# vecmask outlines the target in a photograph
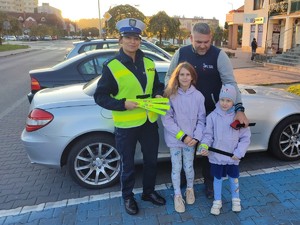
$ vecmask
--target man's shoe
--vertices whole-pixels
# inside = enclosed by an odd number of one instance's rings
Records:
[[[208,188],[207,188],[205,192],[206,196],[208,199],[212,199],[214,196],[213,190]]]
[[[162,197],[155,191],[153,191],[153,192],[149,194],[144,194],[143,192],[141,199],[144,201],[149,201],[156,205],[164,205],[166,204],[166,200]]]
[[[129,198],[124,200],[125,209],[128,214],[133,215],[137,214],[139,210],[136,202],[134,198],[132,197]]]

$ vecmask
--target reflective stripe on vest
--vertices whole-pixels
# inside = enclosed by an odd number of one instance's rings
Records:
[[[152,92],[155,74],[155,65],[153,61],[147,58],[143,58],[147,79],[147,83],[145,92],[144,94],[143,89],[140,83],[134,74],[122,64],[119,60],[115,59],[108,63],[107,65],[115,79],[117,83],[119,92],[114,98],[117,99],[124,99],[122,98],[131,99],[135,99],[139,95],[143,95],[148,94],[152,97]],[[155,122],[158,118],[158,114],[151,112],[141,108],[137,108],[132,110],[118,111],[112,111],[112,114],[115,126],[121,128],[127,128],[139,126],[145,123],[147,119],[147,114],[150,122]]]

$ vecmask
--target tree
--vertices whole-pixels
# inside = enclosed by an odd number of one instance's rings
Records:
[[[13,17],[9,17],[9,20],[11,28],[10,30],[11,34],[18,35],[22,34],[22,30],[20,24],[20,23],[17,19]]]
[[[116,23],[120,20],[127,18],[133,18],[138,19],[144,22],[146,18],[144,14],[134,7],[130,5],[126,4],[127,5],[119,5],[112,8],[108,10],[108,12],[112,17],[107,21],[105,23],[106,34],[115,37],[113,36],[117,36],[119,32],[118,31],[116,28]]]
[[[224,25],[223,36],[223,40],[227,45],[228,40],[228,36],[229,34],[228,30],[229,26],[227,22],[226,21]]]
[[[224,30],[225,28],[227,30],[229,27],[228,22],[225,22],[224,26]]]
[[[178,35],[178,39],[179,43],[178,41],[179,44],[183,44],[183,40],[184,40],[190,37],[191,32],[186,28],[181,28]]]
[[[46,25],[35,25],[37,26],[32,26],[30,29],[30,36],[41,36],[50,35],[52,34],[50,26]]]
[[[167,32],[171,23],[171,19],[170,18],[164,11],[160,11],[150,19],[148,30],[155,34],[159,37],[160,45],[163,37],[166,37]]]
[[[2,36],[5,34],[12,34],[16,35],[21,34],[22,31],[20,25],[19,21],[15,18],[11,16],[7,15],[7,14],[0,11],[0,36]],[[0,37],[0,45],[2,45],[2,40]]]
[[[7,15],[4,13],[0,11],[0,45],[2,45],[2,40],[1,36],[2,38],[4,31],[4,23],[7,19]]]
[[[97,37],[99,33],[99,29],[94,27],[90,27],[88,28],[82,29],[82,35],[86,37],[91,37],[89,36],[93,37]]]
[[[218,26],[214,32],[213,38],[215,42],[216,47],[217,46],[221,46],[221,42],[223,41],[223,30],[222,28]]]
[[[173,18],[175,17],[171,18],[170,17],[169,30],[166,36],[168,36],[173,39],[173,45],[174,43],[174,39],[179,36],[180,32],[180,22],[178,18]]]

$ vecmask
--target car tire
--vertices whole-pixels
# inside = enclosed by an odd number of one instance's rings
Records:
[[[283,120],[276,126],[271,135],[270,141],[269,144],[269,150],[278,158],[285,161],[294,161],[300,159],[300,133],[299,135],[300,129],[300,116],[298,115],[296,116],[291,116]]]
[[[81,186],[90,189],[98,189],[110,186],[117,182],[119,178],[120,174],[120,157],[115,147],[115,141],[113,135],[103,134],[92,134],[94,135],[85,136],[78,140],[73,146],[68,156],[67,166],[70,174],[73,180]]]

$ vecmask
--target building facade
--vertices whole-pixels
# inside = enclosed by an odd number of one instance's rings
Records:
[[[219,20],[215,19],[209,19],[199,18],[195,17],[197,18],[178,18],[180,23],[180,28],[183,28],[189,30],[187,31],[192,31],[193,26],[197,23],[200,22],[206,23],[211,26],[214,30],[215,29],[219,26]],[[189,38],[185,40],[184,39],[182,44],[185,45],[191,44],[191,42]],[[177,44],[177,42],[173,43],[176,44]],[[170,40],[171,42],[173,41],[171,40]]]
[[[267,35],[267,44],[268,48],[274,52],[284,52],[299,45],[300,45],[300,0],[280,0],[282,1],[274,0],[270,0],[269,13],[269,27]]]
[[[46,14],[53,14],[57,16],[62,18],[62,15],[61,10],[58,9],[51,6],[50,5],[49,3],[42,3],[42,6],[38,6],[37,8],[37,12],[39,13]]]
[[[226,18],[226,21],[229,25],[229,41],[233,42],[229,46],[230,48],[235,49],[234,42],[235,44],[236,30],[235,26],[241,23],[242,19],[243,32],[242,39],[242,51],[251,51],[251,42],[255,37],[258,45],[257,52],[260,53],[265,53],[272,54],[284,52],[300,44],[300,0],[245,0],[244,9],[244,13],[231,11]]]
[[[0,0],[0,11],[10,12],[23,13],[23,12],[30,13],[34,13],[36,8],[38,7],[38,0]]]
[[[236,10],[232,10],[227,14],[226,15],[226,21],[228,25],[228,42],[227,47],[234,50],[241,44],[241,38],[240,38],[242,33],[243,23],[244,10],[244,6],[242,6]]]

